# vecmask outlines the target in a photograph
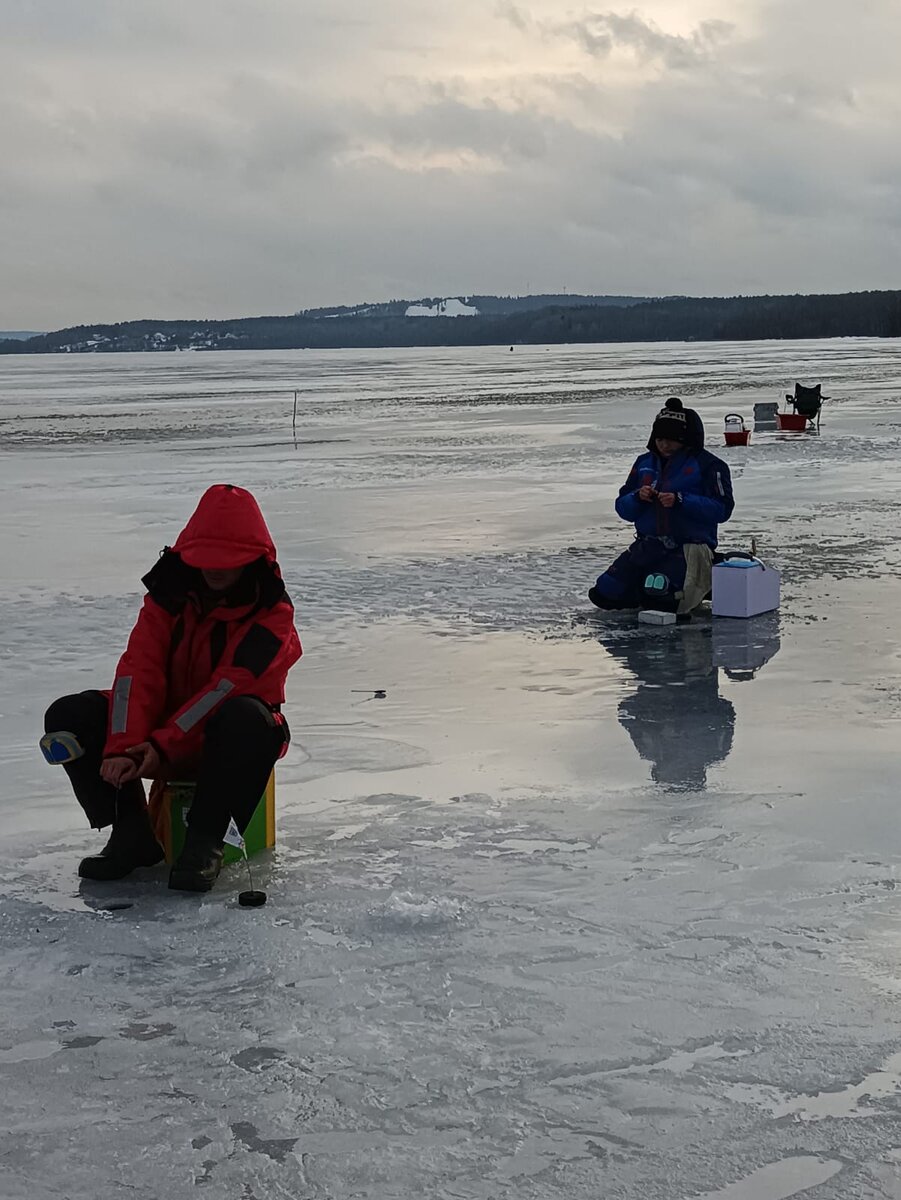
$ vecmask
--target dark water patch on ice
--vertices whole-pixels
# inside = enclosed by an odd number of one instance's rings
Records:
[[[167,1022],[152,1024],[141,1022],[135,1022],[121,1029],[118,1035],[123,1038],[142,1042],[155,1040],[169,1035],[175,1031],[175,1026]]]
[[[94,1047],[105,1039],[101,1036],[96,1036],[85,1035],[63,1040],[63,1049],[72,1050]]]
[[[239,1143],[250,1151],[260,1153],[279,1163],[283,1163],[288,1155],[294,1150],[299,1138],[265,1138],[261,1137],[255,1125],[249,1122],[235,1122],[230,1127],[234,1137]]]
[[[245,1049],[232,1056],[231,1061],[240,1069],[250,1072],[254,1072],[262,1070],[285,1058],[284,1052],[274,1047],[259,1046]]]

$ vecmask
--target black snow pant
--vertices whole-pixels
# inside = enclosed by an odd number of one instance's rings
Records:
[[[243,834],[261,798],[273,766],[290,738],[287,725],[277,720],[269,706],[256,697],[244,696],[226,700],[206,722],[204,742],[196,774],[196,792],[187,823],[222,840],[232,816]],[[45,714],[45,732],[67,731],[75,734],[86,753],[80,758],[64,766],[77,798],[94,828],[110,825],[116,816],[145,804],[143,784],[137,780],[127,783],[118,791],[99,776],[108,725],[108,698],[100,691],[87,691],[57,699]]]
[[[668,545],[657,537],[639,537],[598,578],[593,588],[589,592],[589,598],[596,607],[606,610],[617,610],[649,606],[661,611],[677,611],[686,575],[687,565],[683,546]]]

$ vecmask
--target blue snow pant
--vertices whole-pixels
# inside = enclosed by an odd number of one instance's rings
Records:
[[[639,537],[598,579],[587,595],[598,608],[612,610],[649,607],[659,611],[677,611],[686,576],[686,562],[682,547],[655,537]]]

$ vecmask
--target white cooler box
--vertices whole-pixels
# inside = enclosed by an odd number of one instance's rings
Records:
[[[714,617],[747,618],[778,609],[780,602],[780,573],[757,560],[732,559],[714,566],[712,574],[712,609]]]

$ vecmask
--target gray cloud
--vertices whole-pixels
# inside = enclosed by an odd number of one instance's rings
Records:
[[[729,37],[733,30],[732,23],[720,20],[705,20],[687,36],[666,34],[655,23],[642,19],[636,11],[625,14],[607,12],[587,15],[581,18],[549,27],[549,33],[572,36],[592,55],[606,57],[619,47],[632,51],[644,62],[659,61],[674,70],[689,69],[710,61],[719,45]]]
[[[46,0],[42,5],[10,4],[0,56],[0,253],[5,285],[0,294],[0,328],[51,327],[81,320],[290,311],[313,304],[456,291],[584,290],[650,293],[827,290],[896,285],[901,157],[896,132],[901,97],[894,56],[901,41],[901,11],[893,0],[866,0],[855,9],[853,40],[839,0],[683,0],[648,0],[638,8],[574,11],[568,2],[529,0],[488,6],[477,0],[439,9],[413,0],[387,0],[363,7],[355,0],[154,0],[143,6],[113,0]]]

